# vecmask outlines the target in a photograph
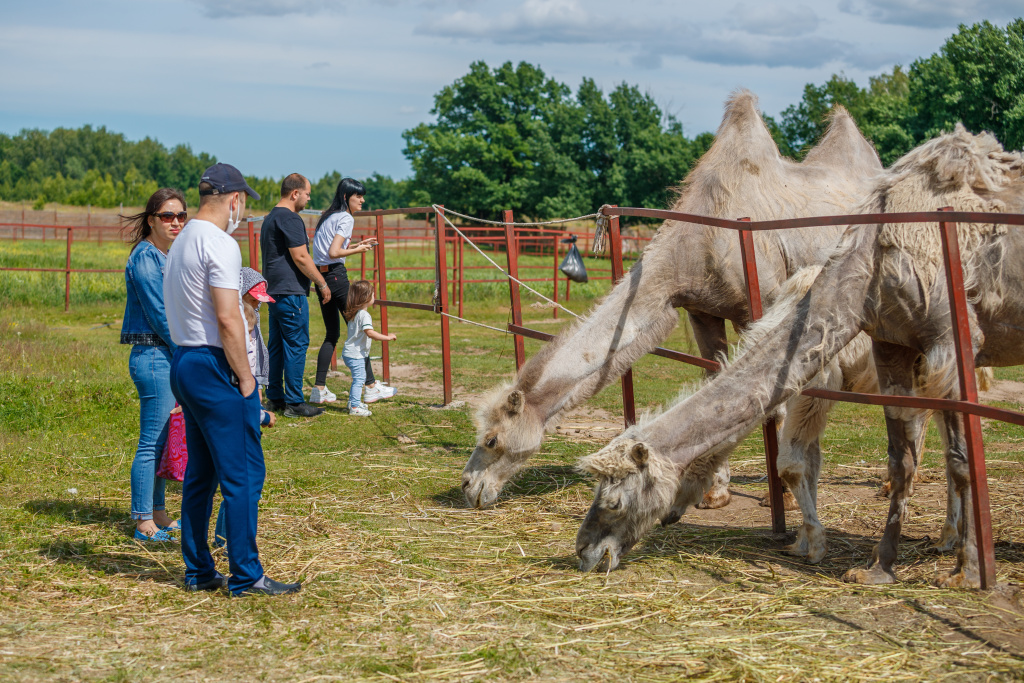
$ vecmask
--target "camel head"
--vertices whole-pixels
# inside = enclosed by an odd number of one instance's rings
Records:
[[[576,553],[580,560],[580,571],[587,572],[601,564],[609,571],[618,566],[621,555],[629,550],[655,522],[664,518],[670,513],[678,485],[677,473],[672,463],[647,443],[622,435],[598,452],[581,459],[577,466],[578,470],[597,476],[594,501],[577,535]],[[602,564],[607,556],[607,565]]]
[[[522,390],[507,386],[503,386],[494,391],[484,402],[477,414],[477,443],[462,473],[462,487],[468,506],[485,509],[494,503],[503,487],[522,467],[530,456],[539,451],[544,433],[545,421],[537,407],[529,405]]]

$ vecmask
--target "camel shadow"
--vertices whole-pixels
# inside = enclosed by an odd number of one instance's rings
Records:
[[[563,465],[545,465],[526,468],[505,486],[495,505],[499,507],[504,503],[519,497],[540,496],[556,493],[566,488],[587,480],[587,476],[577,472],[573,466]],[[454,486],[445,491],[435,494],[431,497],[436,503],[450,507],[465,507],[465,500],[460,487]]]

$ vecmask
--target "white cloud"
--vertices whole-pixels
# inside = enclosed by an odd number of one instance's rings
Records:
[[[952,28],[961,23],[972,24],[985,19],[997,22],[1024,14],[1024,4],[1019,0],[840,0],[838,7],[841,12],[863,16],[880,23],[925,28]]]
[[[292,14],[316,14],[324,11],[344,9],[346,3],[334,0],[192,0],[202,6],[207,16],[213,18],[261,16],[272,16],[277,17]]]
[[[792,6],[775,3],[758,3],[754,4],[740,3],[734,7],[733,14],[738,27],[751,34],[787,37],[793,37],[805,35],[816,30],[821,22],[815,11],[805,5]]]

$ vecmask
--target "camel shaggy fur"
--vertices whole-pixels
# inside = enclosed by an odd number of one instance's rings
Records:
[[[678,323],[677,307],[686,309],[701,355],[710,360],[727,350],[726,319],[742,330],[751,323],[738,243],[734,233],[692,223],[666,220],[629,273],[587,317],[566,329],[523,365],[513,384],[493,393],[478,410],[478,442],[462,474],[462,487],[469,505],[482,508],[493,504],[505,483],[540,449],[543,435],[565,411],[582,403],[627,371],[637,359],[654,349]],[[754,95],[744,90],[731,96],[714,143],[686,179],[672,210],[693,214],[759,220],[846,213],[869,192],[873,177],[883,170],[874,151],[843,107],[835,108],[827,134],[800,164],[781,156],[758,111]],[[823,263],[841,235],[843,228],[823,227],[814,229],[760,232],[755,235],[755,249],[762,292],[768,297],[801,267]],[[728,466],[724,460],[714,489],[704,503],[716,508],[728,502]]]
[[[937,229],[935,224],[851,225],[804,298],[769,334],[696,393],[642,428],[630,429],[596,456],[585,458],[581,466],[598,476],[598,494],[577,539],[581,567],[607,554],[612,562],[670,508],[656,489],[692,479],[691,491],[678,490],[690,505],[700,500],[695,491],[710,484],[706,472],[710,465],[817,375],[862,331],[869,335],[881,393],[954,398],[957,382],[948,297]],[[859,211],[873,213],[933,210],[947,205],[959,210],[1024,213],[1024,161],[1019,153],[1007,153],[990,134],[972,135],[958,125],[955,131],[928,142],[907,154],[880,178]],[[985,367],[1024,363],[1024,232],[993,225],[958,225],[976,365]],[[892,583],[899,536],[919,457],[918,447],[928,411],[886,406],[889,475],[892,491],[883,535],[867,568],[849,570],[843,579],[861,583]],[[941,586],[977,586],[979,581],[962,416],[943,412],[941,430],[959,541],[956,568],[938,578]],[[614,499],[613,515],[604,496],[613,480],[617,490],[631,493]],[[648,483],[647,469],[659,477],[670,471],[675,480]],[[632,455],[639,443],[646,452],[642,466]],[[610,463],[634,463],[625,476]]]

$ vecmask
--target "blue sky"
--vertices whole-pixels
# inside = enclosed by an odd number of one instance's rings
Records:
[[[271,0],[40,0],[30,3],[0,0],[0,131],[92,124],[125,133],[131,140],[151,136],[168,145],[186,143],[253,174],[279,177],[294,170],[316,178],[332,170],[360,177],[376,171],[402,178],[410,173],[400,132],[430,118],[434,93],[467,72],[470,62],[529,61],[574,89],[583,77],[592,77],[607,91],[623,81],[643,87],[692,134],[716,129],[724,99],[738,86],[758,93],[763,111],[774,115],[799,99],[805,82],[819,83],[840,70],[863,85],[869,76],[935,52],[958,25],[987,19],[1001,25],[1024,12],[1023,0],[850,0],[762,2],[725,0],[716,3],[675,0]]]

